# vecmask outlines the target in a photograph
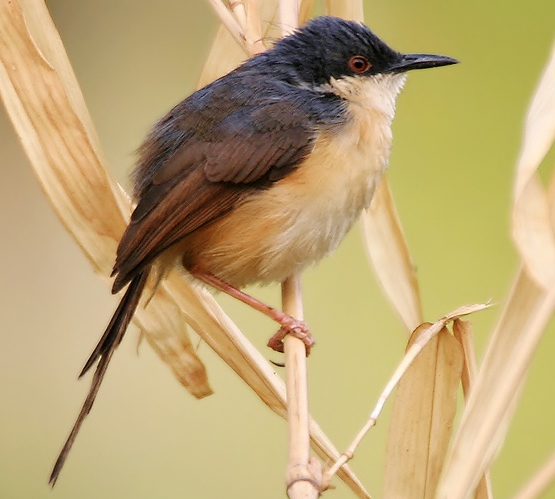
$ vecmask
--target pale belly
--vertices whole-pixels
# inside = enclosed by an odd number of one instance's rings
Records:
[[[379,129],[355,129],[359,124],[355,122],[339,134],[330,134],[317,141],[309,159],[288,176],[248,199],[226,216],[184,240],[185,260],[238,287],[254,283],[280,282],[335,250],[364,208],[368,206],[387,163],[391,138],[389,126]]]

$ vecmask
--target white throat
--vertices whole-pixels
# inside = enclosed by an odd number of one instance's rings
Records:
[[[406,77],[404,73],[399,74],[380,74],[372,76],[351,76],[343,77],[338,79],[332,78],[326,89],[331,91],[352,104],[361,106],[366,109],[383,115],[391,123],[394,116],[396,99],[403,87]]]

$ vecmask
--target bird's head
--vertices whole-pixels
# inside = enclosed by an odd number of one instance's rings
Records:
[[[323,16],[314,19],[291,35],[282,39],[267,53],[273,64],[284,69],[297,84],[317,89],[330,90],[344,97],[359,92],[361,87],[367,87],[369,82],[386,90],[394,97],[402,87],[405,73],[411,70],[443,66],[458,63],[455,59],[446,56],[427,54],[403,54],[392,49],[363,24],[332,17]]]

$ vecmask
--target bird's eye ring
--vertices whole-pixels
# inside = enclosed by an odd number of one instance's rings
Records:
[[[360,55],[357,55],[350,58],[348,62],[349,67],[354,73],[361,74],[367,72],[371,68],[371,64],[365,57]]]

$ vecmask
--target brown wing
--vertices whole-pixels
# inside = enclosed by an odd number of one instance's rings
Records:
[[[114,272],[117,276],[112,291],[117,292],[156,257],[189,234],[231,211],[242,198],[257,190],[267,187],[293,170],[310,151],[316,132],[308,115],[295,103],[274,100],[264,105],[242,107],[218,121],[210,134],[201,122],[198,128],[204,132],[185,139],[163,164],[154,167],[142,165],[143,174],[148,177],[147,186],[141,178],[141,197],[119,246]],[[148,156],[154,158],[161,156],[148,149]],[[152,134],[150,147],[157,146]],[[204,116],[201,112],[196,118],[202,122]],[[179,118],[174,117],[175,125],[180,126]],[[183,135],[174,130],[175,137]],[[187,114],[187,123],[192,119]]]

